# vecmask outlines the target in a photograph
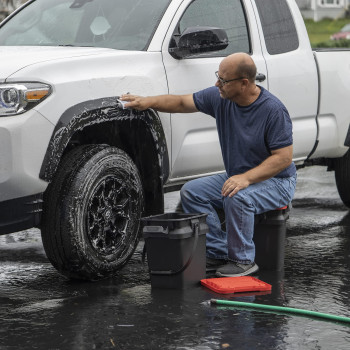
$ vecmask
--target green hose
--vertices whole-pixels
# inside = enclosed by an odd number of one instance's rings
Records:
[[[213,304],[239,307],[244,308],[248,308],[257,309],[265,311],[272,311],[286,313],[294,314],[313,317],[321,318],[334,321],[350,323],[350,317],[339,316],[318,312],[301,309],[286,307],[269,305],[235,301],[225,300],[212,299],[209,301]]]

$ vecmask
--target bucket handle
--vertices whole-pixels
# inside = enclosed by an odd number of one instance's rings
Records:
[[[175,271],[170,270],[166,271],[159,271],[151,270],[150,273],[154,275],[174,275],[178,274],[182,272],[188,267],[192,260],[197,246],[199,233],[199,220],[197,219],[193,219],[192,221],[191,219],[192,229],[194,232],[194,240],[192,250],[189,258],[187,261],[179,270]]]

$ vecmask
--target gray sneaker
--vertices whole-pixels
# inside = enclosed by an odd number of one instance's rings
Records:
[[[206,272],[216,271],[218,268],[224,266],[227,262],[227,260],[211,258],[207,257],[206,260]]]
[[[230,262],[225,265],[221,267],[219,267],[216,271],[216,276],[219,277],[236,277],[250,275],[258,271],[259,270],[258,266],[254,262],[250,264],[242,264],[238,263]]]

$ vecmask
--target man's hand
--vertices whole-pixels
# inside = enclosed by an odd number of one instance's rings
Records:
[[[246,188],[250,185],[250,183],[244,173],[239,175],[235,175],[229,178],[224,184],[222,188],[222,195],[225,197],[229,196],[230,197],[234,196],[239,190]]]
[[[150,103],[149,98],[135,95],[125,94],[121,96],[120,100],[123,101],[127,102],[127,105],[126,103],[125,108],[130,108],[141,111],[150,108]]]
[[[276,175],[290,165],[292,161],[293,147],[292,145],[283,148],[271,151],[271,155],[257,167],[253,168],[242,174],[231,176],[224,184],[222,190],[222,195],[231,197],[235,195],[238,191],[248,187],[251,184],[263,181],[268,179]]]

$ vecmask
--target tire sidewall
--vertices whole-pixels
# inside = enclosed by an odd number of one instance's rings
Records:
[[[68,209],[68,231],[71,233],[72,261],[79,265],[78,270],[82,265],[84,271],[91,271],[92,275],[96,274],[100,277],[115,271],[123,266],[129,259],[136,247],[138,240],[138,233],[139,221],[142,209],[142,187],[137,168],[125,152],[113,147],[107,147],[90,158],[77,174],[69,187],[70,188],[69,195],[66,196],[64,208]],[[109,178],[117,179],[120,184],[125,184],[126,190],[131,199],[130,218],[127,231],[134,237],[129,237],[130,241],[125,250],[112,254],[102,255],[92,246],[89,234],[88,219],[88,206],[93,195],[102,182]]]
[[[350,151],[348,150],[346,154],[342,157],[335,160],[335,176],[337,189],[341,199],[346,206],[350,208]]]

